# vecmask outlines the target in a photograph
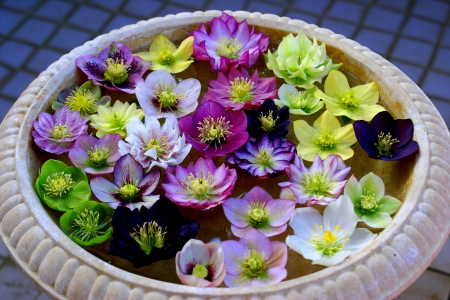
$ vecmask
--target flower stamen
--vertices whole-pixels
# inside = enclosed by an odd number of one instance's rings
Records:
[[[150,254],[151,250],[155,247],[160,249],[164,246],[164,242],[166,231],[163,231],[161,226],[160,226],[154,221],[150,222],[144,222],[142,227],[138,225],[138,231],[135,227],[135,232],[130,233],[131,237],[139,244],[141,249],[148,255]]]
[[[228,58],[235,59],[239,58],[239,51],[242,47],[242,45],[237,38],[232,39],[227,36],[223,36],[217,41],[215,45],[216,47],[216,52],[218,56],[223,56]]]
[[[196,264],[193,269],[191,274],[199,278],[204,279],[207,277],[208,277],[208,270],[205,266],[206,262],[205,262],[201,264]]]
[[[312,231],[313,235],[308,237],[311,239],[308,242],[314,246],[316,250],[324,254],[325,256],[332,257],[337,253],[343,249],[346,248],[346,244],[350,242],[350,238],[348,238],[349,233],[345,228],[341,230],[339,225],[336,225],[331,231],[330,225],[329,221],[326,226],[320,225],[314,225],[314,229]]]
[[[361,208],[365,214],[372,213],[376,211],[378,207],[378,203],[376,200],[376,194],[364,189],[362,195],[357,204],[357,206]]]
[[[66,195],[71,189],[74,183],[75,183],[72,178],[71,174],[67,174],[63,172],[57,172],[47,177],[46,182],[47,183],[42,185],[44,188],[47,195],[53,198],[60,197]]]
[[[128,202],[132,202],[140,190],[137,186],[138,184],[137,180],[131,180],[128,182],[127,183],[126,180],[121,188],[118,188],[118,192],[124,201]]]
[[[267,267],[267,265],[264,259],[265,257],[265,253],[263,252],[259,253],[254,249],[252,249],[247,252],[245,256],[246,258],[244,262],[242,263],[243,275],[247,276],[251,278],[259,278],[260,275],[266,271]]]
[[[66,105],[73,111],[79,111],[81,115],[88,115],[96,111],[94,106],[97,102],[97,99],[92,95],[91,91],[83,88],[78,87],[76,90],[72,90],[71,94],[66,98]]]
[[[235,77],[234,81],[230,81],[230,87],[228,90],[230,99],[234,101],[236,103],[245,102],[253,99],[253,93],[250,91],[254,88],[255,84],[250,78],[240,77],[241,78]]]
[[[169,65],[174,62],[175,59],[172,53],[167,46],[168,45],[161,46],[158,50],[159,63],[163,65]]]
[[[111,58],[108,58],[105,60],[107,65],[106,64],[107,69],[104,74],[105,79],[115,84],[120,84],[126,81],[129,76],[128,71],[129,67],[124,64],[124,60],[122,59],[117,59],[115,60]]]
[[[52,132],[50,133],[50,137],[56,139],[70,138],[72,135],[72,133],[68,130],[66,126],[59,123],[57,123],[53,128]]]
[[[184,178],[181,184],[186,188],[192,192],[194,198],[200,201],[209,200],[211,190],[215,185],[214,177],[211,172],[207,171],[209,172],[206,177],[203,171],[201,175],[199,174],[193,175],[193,173],[189,173],[189,176],[186,178]]]
[[[269,219],[269,209],[265,207],[265,205],[267,203],[253,202],[248,206],[247,211],[249,218],[249,222],[253,228],[259,228],[264,225],[268,223]]]
[[[110,224],[112,220],[110,217],[106,218],[99,224],[99,219],[100,217],[98,212],[86,209],[80,213],[74,220],[73,228],[78,228],[72,232],[71,235],[85,242],[90,240],[98,236],[102,236],[109,230]]]
[[[105,165],[107,161],[110,151],[110,149],[105,147],[100,148],[96,146],[94,147],[96,148],[90,148],[92,149],[86,151],[89,157],[89,161],[96,167],[101,167]]]
[[[359,108],[360,104],[361,101],[356,97],[353,90],[348,90],[338,95],[337,98],[342,104],[345,108],[351,110]]]
[[[332,187],[332,183],[328,176],[325,172],[317,172],[305,174],[304,178],[303,187],[304,190],[307,195],[320,195],[325,197],[329,195]]]
[[[209,145],[213,145],[216,147],[226,140],[227,135],[234,134],[229,130],[232,126],[229,121],[225,121],[225,117],[221,116],[219,118],[215,119],[210,116],[203,119],[203,121],[198,123],[199,127],[196,128],[201,132],[198,138],[201,142]]]
[[[377,148],[379,152],[378,157],[382,155],[388,156],[392,157],[391,150],[393,144],[400,142],[400,141],[395,138],[394,139],[390,133],[386,134],[383,133],[385,132],[381,132],[378,136],[378,143],[373,144],[377,147]]]
[[[273,131],[274,127],[275,129],[276,122],[279,118],[277,115],[276,119],[273,119],[273,111],[271,110],[269,110],[267,115],[264,115],[264,113],[262,111],[258,119],[261,123],[261,127],[262,127],[264,131],[269,132]]]
[[[332,149],[338,144],[338,140],[334,132],[331,132],[326,129],[322,129],[319,134],[316,135],[313,139],[314,141],[321,150],[328,150]]]

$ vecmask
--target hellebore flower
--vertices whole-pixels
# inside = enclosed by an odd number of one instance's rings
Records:
[[[185,143],[185,139],[184,135],[180,136],[177,121],[174,115],[170,115],[165,119],[165,123],[161,126],[156,117],[151,116],[147,116],[144,124],[136,118],[132,118],[127,127],[128,135],[124,141],[119,141],[119,151],[121,155],[129,153],[148,171],[152,169],[155,165],[165,169],[169,166],[178,165],[183,161],[190,151],[191,145]]]
[[[132,262],[136,268],[149,265],[154,262],[161,260],[166,260],[174,257],[190,239],[195,238],[199,230],[199,224],[194,220],[182,217],[175,204],[164,198],[159,200],[149,209],[144,206],[139,209],[130,210],[129,208],[120,206],[115,209],[112,222],[113,226],[113,239],[110,244],[109,254],[119,256]]]
[[[159,34],[153,41],[150,46],[148,52],[144,52],[134,53],[145,61],[151,61],[152,63],[150,67],[151,70],[158,70],[163,69],[172,74],[181,72],[188,68],[195,60],[189,60],[193,52],[193,47],[194,37],[189,37],[182,41],[178,49],[175,45],[162,34]]]
[[[325,93],[319,90],[315,93],[315,96],[321,98],[325,102],[327,110],[329,110],[334,116],[345,116],[353,120],[361,120],[370,121],[378,113],[385,110],[382,106],[377,104],[379,97],[379,91],[375,82],[350,88],[348,81],[344,74],[338,71],[332,70],[325,81],[324,88]]]
[[[314,95],[318,88],[314,86],[313,88],[302,91],[299,91],[292,85],[283,84],[278,91],[278,97],[281,99],[274,99],[275,104],[281,107],[288,107],[291,114],[300,115],[310,115],[318,111],[322,108],[324,104],[319,98]]]
[[[38,196],[47,206],[55,210],[62,211],[67,211],[74,208],[80,202],[88,201],[91,197],[91,192],[86,175],[81,168],[69,166],[62,162],[54,159],[49,159],[42,165],[41,172],[35,184],[35,189]]]
[[[369,155],[369,157],[386,161],[398,160],[415,152],[419,149],[418,143],[412,139],[414,131],[413,122],[409,119],[400,119],[394,120],[393,118],[388,112],[384,111],[377,114],[370,123],[363,121],[357,121],[353,123],[356,137],[361,146]]]
[[[233,190],[237,175],[235,170],[229,168],[224,164],[217,168],[210,158],[199,158],[195,164],[191,163],[185,168],[179,166],[167,168],[165,174],[165,182],[162,186],[166,192],[166,197],[175,203],[179,205],[185,206],[196,209],[205,210],[212,208],[220,204],[227,199]]]
[[[179,119],[179,123],[180,131],[186,134],[186,140],[202,155],[208,157],[221,156],[230,153],[244,144],[248,138],[248,134],[245,130],[247,126],[247,119],[243,111],[226,111],[220,104],[210,101],[200,104],[192,116],[185,116]]]
[[[116,101],[113,107],[99,106],[98,109],[98,114],[90,115],[91,126],[97,130],[96,135],[99,138],[107,134],[112,133],[116,133],[123,137],[127,136],[126,126],[132,117],[138,118],[140,121],[144,116],[144,112],[142,109],[138,109],[136,104],[123,103],[120,101]]]
[[[176,270],[178,277],[183,284],[191,286],[202,287],[216,287],[221,284],[226,274],[226,265],[222,248],[218,243],[212,242],[205,244],[201,240],[191,239],[186,243],[181,251],[176,254]]]
[[[291,142],[279,138],[271,140],[267,134],[266,134],[254,142],[249,140],[248,140],[245,145],[236,150],[228,156],[227,161],[230,163],[238,165],[242,169],[246,170],[250,174],[255,177],[266,178],[272,174],[280,172],[289,166],[295,155],[295,145]]]
[[[116,134],[108,134],[99,139],[89,135],[85,135],[78,138],[75,143],[73,148],[69,152],[69,157],[71,161],[75,166],[80,167],[87,173],[90,174],[100,175],[113,172],[114,166],[116,162],[121,156],[118,150],[118,143],[121,139],[120,135]]]
[[[117,42],[113,42],[109,47],[102,50],[98,56],[93,56],[89,55],[80,57],[76,59],[76,64],[88,77],[94,84],[103,86],[107,89],[121,91],[131,94],[133,94],[137,83],[143,80],[142,77],[152,63],[144,61],[139,56],[134,56],[131,52],[124,44]]]
[[[198,104],[198,99],[201,87],[200,82],[196,79],[186,79],[177,84],[176,80],[166,70],[162,69],[151,73],[146,77],[145,82],[138,83],[136,89],[136,96],[146,116],[154,116],[157,118],[167,117],[173,113],[178,118],[194,111]]]
[[[57,101],[53,102],[52,107],[55,111],[63,107],[63,106],[67,106],[70,110],[79,112],[81,116],[88,120],[90,114],[97,112],[99,105],[104,105],[108,106],[111,100],[111,96],[105,96],[101,97],[101,91],[99,86],[93,85],[91,81],[87,81],[80,86],[74,89],[69,88],[61,90],[57,97]]]
[[[284,79],[286,83],[307,89],[314,88],[313,82],[317,82],[321,83],[323,77],[327,75],[332,70],[337,70],[342,64],[333,64],[331,59],[327,56],[325,43],[318,45],[314,36],[312,42],[302,31],[295,38],[291,33],[284,37],[277,50],[272,54],[270,50],[264,55],[268,69],[272,70],[277,77]]]
[[[242,68],[238,69],[233,68],[227,73],[218,72],[218,79],[209,81],[210,86],[207,92],[202,99],[201,103],[208,101],[213,101],[218,103],[227,109],[238,110],[243,109],[241,108],[249,109],[255,106],[260,106],[263,101],[267,99],[273,99],[276,95],[276,77],[264,78],[260,78],[257,69],[250,77],[246,69]]]
[[[315,204],[326,205],[336,200],[342,194],[347,180],[345,180],[351,168],[346,166],[342,159],[337,155],[331,155],[322,160],[317,153],[313,163],[309,169],[305,167],[302,160],[297,156],[295,156],[294,163],[285,169],[290,181],[288,182],[280,182],[279,186],[283,188],[280,194],[280,198],[285,199],[291,199],[295,200],[300,204],[305,204],[310,207]]]
[[[254,33],[254,28],[250,31],[246,19],[238,24],[235,18],[223,12],[220,18],[213,18],[208,24],[211,26],[209,35],[203,23],[200,26],[199,30],[193,31],[194,41],[194,60],[210,60],[211,70],[223,72],[239,66],[249,67],[256,63],[261,53],[267,50],[269,42],[269,38],[261,33]]]
[[[113,182],[108,181],[106,178],[100,177],[93,178],[90,182],[92,191],[99,200],[108,204],[115,209],[119,206],[125,206],[131,209],[145,207],[149,208],[159,199],[159,195],[151,195],[156,187],[160,178],[160,170],[155,170],[144,176],[144,172],[143,168],[130,154],[126,154],[119,159],[114,167]]]
[[[242,199],[238,198],[230,198],[223,203],[223,207],[225,215],[232,224],[231,229],[234,235],[241,237],[252,228],[256,229],[268,237],[280,234],[286,230],[288,222],[295,208],[296,201],[278,199],[274,200],[272,196],[259,186],[254,186]]]
[[[110,206],[104,203],[99,203],[95,201],[87,201],[77,204],[73,210],[70,210],[63,214],[60,219],[61,230],[72,240],[79,245],[84,246],[93,246],[98,245],[106,241],[112,235],[112,218],[114,211]]]
[[[381,178],[373,173],[371,171],[360,179],[359,184],[356,178],[352,176],[347,183],[344,190],[344,194],[350,198],[354,206],[354,211],[357,216],[359,221],[362,221],[372,228],[386,228],[392,220],[390,215],[396,212],[401,206],[402,202],[394,197],[385,194],[385,187]]]
[[[312,264],[317,264],[327,266],[335,265],[341,262],[350,255],[358,251],[372,241],[377,236],[365,228],[355,228],[358,221],[358,219],[353,210],[353,206],[350,199],[346,196],[342,195],[335,201],[329,204],[325,209],[323,216],[315,209],[310,207],[298,208],[294,211],[289,224],[294,229],[294,235],[287,236],[286,243],[289,248],[299,253],[306,259],[312,260]]]
[[[224,281],[228,287],[259,286],[268,284],[281,282],[287,275],[287,271],[285,268],[287,261],[287,247],[285,243],[281,242],[272,242],[263,234],[255,229],[251,228],[245,233],[239,241],[229,240],[221,242],[226,263],[226,275]]]
[[[272,100],[268,99],[263,102],[263,103],[258,109],[257,111],[251,110],[245,110],[247,117],[247,130],[252,138],[257,138],[267,133],[270,139],[283,138],[287,136],[289,132],[287,128],[291,122],[289,119],[289,107],[284,107],[278,110],[278,109]]]
[[[63,107],[54,113],[54,115],[44,112],[40,112],[37,121],[33,121],[33,126],[34,130],[31,133],[37,146],[42,149],[50,153],[59,154],[68,152],[73,146],[76,140],[81,136],[86,135],[88,127],[85,120],[81,117],[79,112],[75,111],[76,112],[71,111],[68,107]]]
[[[294,121],[294,130],[296,137],[299,141],[297,148],[297,152],[305,161],[312,161],[317,153],[323,160],[329,155],[339,155],[344,160],[346,160],[353,156],[353,151],[350,147],[357,142],[352,124],[349,124],[342,127],[341,126],[337,118],[332,115],[327,109],[319,118],[315,120],[312,127],[307,124],[305,120],[298,120]]]

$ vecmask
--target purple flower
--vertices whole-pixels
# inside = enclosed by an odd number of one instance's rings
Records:
[[[415,152],[419,149],[418,143],[412,139],[414,131],[413,122],[409,119],[399,119],[395,120],[386,110],[377,114],[370,123],[363,121],[356,121],[353,125],[356,137],[361,146],[369,155],[369,157],[386,161],[391,161],[400,159],[409,155]]]
[[[179,166],[167,168],[165,174],[165,183],[162,184],[168,198],[178,205],[187,206],[194,209],[207,210],[220,204],[227,199],[233,190],[235,182],[237,178],[236,171],[227,167],[223,163],[218,169],[210,158],[199,158],[195,164],[191,163],[185,168]]]
[[[207,23],[211,26],[209,35],[203,23],[202,23],[199,30],[193,31],[194,41],[194,50],[193,54],[195,60],[210,60],[211,70],[224,72],[238,66],[250,67],[251,65],[255,64],[261,53],[267,50],[269,41],[268,37],[260,33],[254,33],[254,28],[250,31],[246,19],[238,24],[234,18],[223,12],[220,18],[213,18],[211,22]]]
[[[179,119],[179,127],[181,132],[186,134],[186,140],[202,155],[208,157],[221,156],[230,153],[244,144],[248,138],[248,134],[245,130],[247,126],[247,120],[244,111],[226,111],[220,104],[210,101],[208,101],[197,108],[193,116],[185,116]]]
[[[298,203],[310,206],[314,204],[327,205],[331,202],[335,201],[342,193],[347,181],[346,179],[351,167],[347,167],[339,155],[329,155],[322,161],[317,153],[310,168],[305,167],[302,160],[296,155],[293,163],[285,170],[290,180],[289,182],[282,182],[278,185],[282,187],[280,198],[285,199],[292,199],[298,201]]]
[[[33,125],[34,131],[30,132],[34,138],[34,141],[38,147],[50,153],[59,154],[68,152],[73,146],[76,140],[82,135],[86,135],[88,127],[85,120],[80,115],[79,111],[71,111],[68,107],[64,107],[56,111],[54,115],[44,112],[40,112],[37,121],[33,121]]]
[[[285,243],[281,242],[272,242],[260,232],[254,229],[250,229],[242,237],[239,241],[229,240],[221,242],[224,253],[226,264],[226,275],[224,281],[227,286],[232,287],[257,286],[280,282],[287,276],[287,271],[285,267],[287,260],[287,247]]]
[[[257,69],[250,77],[246,69],[242,68],[240,70],[233,68],[227,73],[218,72],[218,79],[209,81],[210,86],[207,92],[202,99],[201,103],[208,101],[213,101],[219,103],[228,110],[228,109],[239,110],[243,108],[248,109],[256,106],[260,106],[263,101],[267,99],[273,99],[277,96],[276,77],[264,78],[259,78]]]
[[[113,183],[102,177],[93,178],[90,182],[91,190],[100,201],[108,203],[111,207],[116,208],[119,206],[125,206],[131,209],[145,207],[149,208],[159,199],[159,195],[152,195],[151,193],[157,186],[160,176],[160,170],[155,170],[144,176],[143,167],[130,154],[126,154],[119,159],[114,168]]]
[[[179,278],[183,284],[191,286],[202,287],[215,287],[221,284],[226,274],[226,265],[222,248],[218,243],[212,242],[205,244],[199,240],[191,239],[186,243],[181,251],[176,254],[176,271]]]
[[[76,65],[97,85],[101,85],[108,89],[122,91],[133,95],[137,83],[143,81],[142,76],[150,66],[152,62],[143,61],[139,56],[133,56],[130,50],[125,45],[118,42],[113,42],[109,47],[102,50],[98,56],[83,56],[76,59]]]
[[[279,199],[274,200],[272,196],[259,186],[254,186],[242,199],[238,198],[230,198],[223,203],[223,207],[225,215],[232,224],[231,229],[234,235],[241,237],[248,231],[253,228],[258,230],[268,237],[280,234],[286,230],[288,222],[295,208],[296,201]]]
[[[70,150],[68,155],[71,161],[75,166],[80,167],[87,173],[91,174],[100,175],[113,172],[115,163],[121,156],[118,150],[118,143],[121,139],[120,134],[108,134],[99,139],[89,135],[82,136],[77,139],[72,149]]]
[[[278,138],[272,141],[267,134],[266,134],[259,139],[255,141],[248,140],[245,145],[236,150],[228,156],[227,160],[229,163],[236,164],[242,169],[246,170],[250,174],[255,177],[266,178],[275,173],[280,172],[289,166],[295,155],[295,145],[291,142]]]

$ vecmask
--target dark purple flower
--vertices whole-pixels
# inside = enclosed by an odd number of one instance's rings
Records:
[[[210,101],[208,101],[197,108],[193,116],[185,116],[179,119],[179,127],[181,132],[185,134],[187,141],[201,154],[206,157],[222,156],[231,152],[243,145],[248,138],[248,134],[245,130],[247,126],[247,119],[243,111],[226,111],[220,104]]]
[[[137,83],[143,81],[142,76],[147,70],[150,67],[151,63],[143,60],[137,56],[133,56],[132,53],[125,45],[118,42],[113,42],[109,47],[102,50],[98,56],[93,56],[89,55],[80,57],[76,59],[76,64],[88,77],[94,84],[101,85],[110,90],[117,90],[132,94],[133,94]]]
[[[276,81],[276,77],[264,78],[259,78],[257,69],[250,77],[246,69],[243,68],[239,69],[233,68],[227,73],[218,72],[218,79],[209,81],[210,86],[207,92],[202,99],[201,103],[208,101],[213,101],[219,103],[227,109],[238,110],[243,108],[245,109],[249,109],[255,106],[260,106],[263,101],[267,99],[271,99],[275,98],[277,94]]]
[[[176,253],[181,250],[187,241],[196,237],[199,230],[199,224],[194,220],[182,217],[177,208],[170,200],[164,198],[159,200],[149,209],[144,206],[139,209],[130,210],[128,207],[120,206],[115,209],[112,222],[113,230],[113,239],[110,244],[109,254],[119,256],[132,262],[136,268],[148,265],[159,260],[166,260],[175,257]]]
[[[391,161],[400,159],[409,155],[415,152],[419,149],[418,143],[412,139],[414,131],[413,122],[409,119],[399,119],[395,120],[386,110],[377,114],[370,123],[361,120],[354,122],[353,125],[357,139],[361,146],[369,155],[369,157],[386,161]]]
[[[280,138],[273,140],[271,140],[267,134],[255,141],[248,140],[245,145],[236,150],[228,156],[227,162],[234,164],[237,164],[240,168],[245,170],[253,176],[262,178],[266,178],[275,173],[280,172],[289,166],[295,155],[295,146],[292,142],[286,141]]]
[[[254,28],[250,31],[246,19],[238,24],[234,18],[223,12],[220,18],[213,18],[208,24],[211,26],[209,35],[203,22],[198,31],[193,31],[194,41],[194,50],[193,54],[195,60],[210,60],[211,70],[224,72],[238,66],[250,67],[251,65],[255,64],[261,54],[267,50],[269,41],[268,37],[260,33],[254,33]]]

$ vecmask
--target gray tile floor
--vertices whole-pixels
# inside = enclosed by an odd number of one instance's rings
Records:
[[[324,27],[353,39],[383,56],[403,71],[428,95],[449,126],[450,119],[450,2],[445,0],[276,0],[172,0],[168,1],[148,0],[0,0],[0,120],[2,120],[19,95],[37,75],[58,58],[73,48],[103,33],[143,19],[186,11],[207,10],[243,10],[277,14],[299,19]],[[450,241],[446,245],[427,271],[397,299],[448,299],[450,288]],[[45,295],[17,268],[0,240],[0,299],[48,299]]]

